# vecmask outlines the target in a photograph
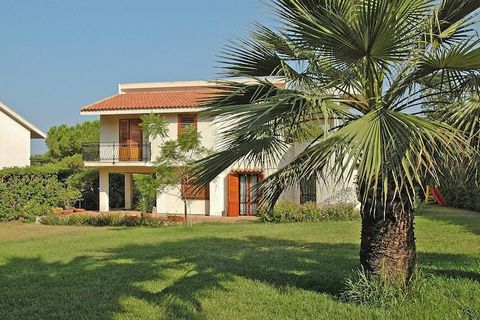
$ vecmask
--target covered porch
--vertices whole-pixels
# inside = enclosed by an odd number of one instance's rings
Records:
[[[96,168],[99,172],[99,212],[109,212],[113,210],[117,211],[120,210],[131,211],[135,209],[134,196],[134,183],[133,174],[154,174],[155,170],[153,166],[138,166],[130,165],[128,166],[101,166]],[[123,207],[117,208],[110,208],[110,174],[120,174],[124,176],[124,203]]]

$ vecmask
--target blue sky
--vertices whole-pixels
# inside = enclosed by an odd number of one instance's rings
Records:
[[[133,82],[208,79],[215,77],[217,70],[216,55],[232,37],[245,35],[255,21],[269,23],[272,16],[269,8],[260,0],[76,0],[0,0],[1,23],[0,32],[0,99],[46,132],[50,126],[61,124],[73,124],[94,118],[78,115],[82,106],[116,93],[118,83]],[[34,142],[32,152],[37,153],[45,150],[42,142]]]

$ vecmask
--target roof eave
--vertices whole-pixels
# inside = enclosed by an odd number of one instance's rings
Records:
[[[146,114],[150,113],[163,114],[186,113],[195,113],[203,111],[207,109],[203,107],[170,107],[168,108],[155,108],[133,109],[125,109],[103,110],[81,110],[80,115],[90,116],[93,115],[118,115],[139,114]]]
[[[32,140],[33,139],[44,139],[46,138],[46,134],[41,130],[28,121],[13,110],[6,105],[4,103],[0,102],[0,110],[2,111],[15,121],[25,128],[30,131]]]

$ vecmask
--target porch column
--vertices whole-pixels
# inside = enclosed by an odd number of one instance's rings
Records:
[[[125,175],[124,173],[125,179],[125,209],[129,210],[133,208],[133,175],[130,173],[126,173]]]
[[[105,171],[101,170],[103,171],[99,171],[99,211],[102,212],[108,212],[110,208],[109,207],[109,171]]]
[[[223,173],[216,177],[210,184],[210,189],[209,212],[210,216],[222,216],[222,214],[226,214],[227,208],[226,197],[227,191],[227,184],[225,183],[227,179],[227,173]]]

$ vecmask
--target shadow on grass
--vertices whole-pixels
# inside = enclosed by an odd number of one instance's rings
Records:
[[[228,290],[225,285],[236,281],[237,277],[260,282],[281,290],[292,287],[332,295],[335,299],[342,288],[344,279],[358,266],[358,247],[352,244],[331,244],[319,243],[307,244],[291,241],[274,240],[262,237],[251,237],[244,239],[230,239],[207,237],[148,245],[132,245],[105,252],[101,256],[79,257],[67,263],[48,263],[38,259],[12,259],[0,268],[0,319],[111,319],[116,313],[131,311],[146,305],[155,309],[159,318],[176,319],[205,319],[201,299],[214,293],[215,299],[222,300],[221,292]],[[431,263],[443,257],[426,255],[422,257]],[[133,299],[135,305],[126,306]],[[255,297],[256,293],[254,289],[250,294]]]
[[[480,273],[470,270],[464,270],[465,266],[474,266],[478,265],[479,260],[474,257],[465,255],[454,254],[424,253],[420,252],[419,255],[420,266],[422,270],[429,274],[446,278],[457,279],[463,279],[475,281],[480,283]]]
[[[203,319],[203,313],[199,298],[213,290],[227,290],[222,286],[238,277],[265,283],[280,290],[291,287],[337,295],[341,289],[344,279],[357,265],[357,246],[349,244],[309,244],[258,237],[243,239],[231,239],[207,237],[148,245],[132,245],[105,252],[99,257],[79,257],[67,263],[47,263],[39,259],[12,259],[0,268],[0,319],[81,318],[110,319],[114,313],[126,311],[122,299],[133,298],[158,306],[166,318]]]
[[[463,227],[470,232],[477,235],[480,235],[480,212],[474,212],[451,208],[447,208],[436,206],[428,206],[420,210],[420,215],[430,220],[434,221],[438,221]]]

